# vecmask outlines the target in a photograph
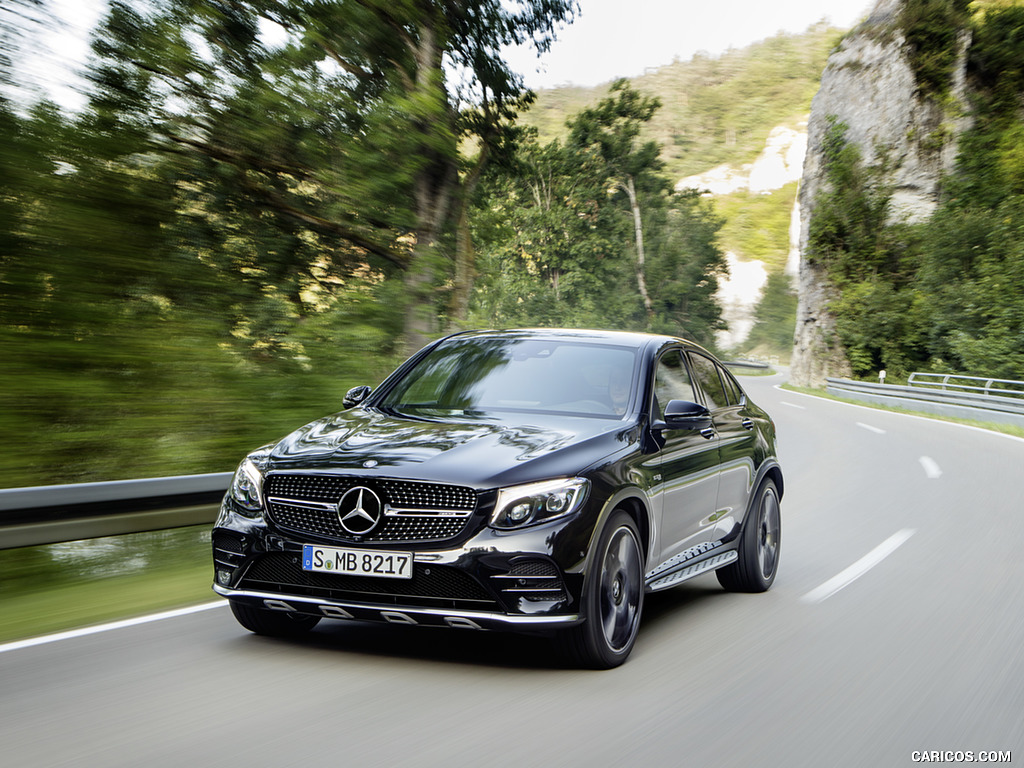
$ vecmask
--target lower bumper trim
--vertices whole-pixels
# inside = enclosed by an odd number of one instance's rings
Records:
[[[401,611],[395,611],[397,606],[347,602],[297,595],[284,595],[248,590],[232,589],[214,583],[213,590],[223,597],[259,607],[266,607],[273,601],[277,610],[285,610],[279,606],[286,605],[294,612],[324,617],[457,628],[506,630],[565,626],[577,624],[582,620],[580,614],[554,615],[515,615],[450,609],[449,610],[401,606]]]

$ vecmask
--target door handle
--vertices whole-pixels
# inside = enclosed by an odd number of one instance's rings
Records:
[[[715,437],[715,430],[711,426],[700,431],[701,436],[707,439],[711,439]]]
[[[752,420],[748,418],[744,418],[741,423],[744,428],[748,430],[753,430],[754,424]]]

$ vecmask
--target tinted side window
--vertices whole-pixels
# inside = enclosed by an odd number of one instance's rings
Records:
[[[742,390],[730,372],[719,365],[719,372],[729,398],[730,405],[740,405],[742,402],[743,394]]]
[[[689,356],[693,369],[693,374],[700,388],[704,392],[709,410],[713,410],[728,405],[728,399],[716,365],[712,360],[703,355],[690,352]]]
[[[664,408],[670,400],[681,400],[696,401],[695,393],[686,367],[678,350],[672,350],[664,355],[660,360],[656,370],[654,408],[655,416],[660,419],[664,418]]]

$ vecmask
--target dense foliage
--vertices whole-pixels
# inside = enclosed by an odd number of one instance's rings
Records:
[[[720,223],[705,200],[671,192],[655,145],[638,137],[659,104],[624,84],[606,104],[574,116],[571,141],[542,145],[514,126],[514,113],[529,97],[495,51],[513,37],[545,46],[558,23],[571,17],[573,2],[304,2],[168,0],[113,4],[95,39],[89,107],[75,115],[42,102],[28,110],[0,99],[0,487],[228,470],[244,451],[338,407],[349,386],[378,382],[415,343],[467,322],[491,326],[564,324],[677,331],[708,341],[722,320],[711,297],[722,262],[714,241]]]
[[[712,298],[726,263],[714,240],[722,223],[707,202],[694,193],[674,193],[662,170],[658,144],[639,139],[642,127],[660,106],[620,80],[605,100],[571,118],[565,145],[556,139],[542,146],[530,130],[513,158],[489,178],[477,220],[481,270],[486,274],[479,292],[479,311],[500,325],[550,324],[576,327],[631,328],[683,334],[711,346],[714,331],[722,326],[720,311]]]
[[[969,6],[973,0],[903,0],[898,23],[904,34],[911,63],[919,89],[926,94],[940,97],[948,94],[958,53],[958,36],[968,25],[970,17]]]

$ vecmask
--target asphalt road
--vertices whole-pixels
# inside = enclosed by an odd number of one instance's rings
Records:
[[[1024,564],[1023,441],[962,427],[820,400],[773,388],[780,377],[743,380],[749,391],[777,419],[786,481],[781,569],[772,591],[762,595],[725,594],[712,574],[650,597],[636,650],[625,666],[605,673],[559,669],[542,639],[479,633],[325,622],[304,642],[272,640],[244,633],[224,607],[32,647],[0,649],[0,762],[12,766],[300,766],[834,766],[912,766],[916,751],[1004,752],[1024,762]]]

